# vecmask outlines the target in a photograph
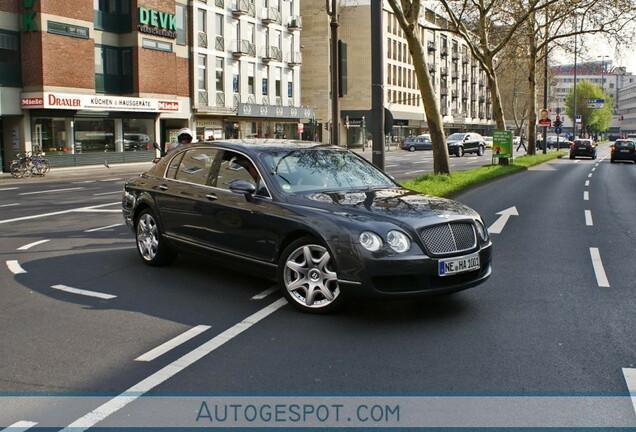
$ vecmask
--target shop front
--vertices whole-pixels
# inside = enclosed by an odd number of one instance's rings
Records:
[[[155,157],[153,143],[160,142],[162,132],[159,121],[162,113],[178,113],[181,109],[181,102],[144,98],[49,93],[45,92],[41,95],[22,95],[21,106],[26,113],[25,120],[29,122],[27,133],[30,132],[30,139],[25,144],[25,151],[44,152],[54,166],[64,166],[85,165],[104,162],[115,163],[150,161]]]

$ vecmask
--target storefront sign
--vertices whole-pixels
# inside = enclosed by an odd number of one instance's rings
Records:
[[[84,110],[107,111],[129,111],[152,112],[179,112],[181,109],[180,101],[173,100],[169,101],[155,99],[111,96],[91,95],[84,95],[44,92],[42,96],[21,97],[21,108],[44,108],[61,109]]]
[[[36,12],[29,10],[33,8],[35,0],[22,0],[22,4],[26,10],[21,15],[21,28],[23,32],[37,32],[38,30],[37,25],[35,21]]]
[[[138,7],[138,30],[144,33],[171,38],[177,38],[176,25],[176,15],[142,7]]]
[[[290,106],[268,105],[238,103],[238,115],[246,117],[257,117],[280,118],[314,118],[314,107],[296,107]]]

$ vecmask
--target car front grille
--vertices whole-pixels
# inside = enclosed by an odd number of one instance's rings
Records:
[[[420,237],[428,251],[434,255],[441,255],[468,251],[476,247],[477,243],[476,233],[473,224],[465,222],[453,222],[425,228],[419,231]]]

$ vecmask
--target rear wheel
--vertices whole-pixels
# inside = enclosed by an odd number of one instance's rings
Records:
[[[483,156],[485,151],[484,150],[484,146],[480,145],[479,146],[477,151],[477,155],[479,156]]]
[[[162,266],[170,263],[176,258],[176,254],[168,245],[162,235],[161,229],[157,223],[157,219],[153,212],[149,209],[143,209],[135,223],[135,228],[137,244],[137,250],[144,263],[151,266]]]
[[[465,153],[464,148],[460,146],[457,150],[456,152],[456,156],[459,157],[463,157]]]
[[[413,152],[417,149],[414,148],[416,147],[412,145],[409,147],[409,151],[412,152]]]
[[[279,263],[279,279],[285,298],[298,310],[309,313],[330,313],[342,306],[343,296],[339,288],[338,279],[333,260],[328,250],[316,239],[312,237],[303,237],[293,242],[283,251]]]

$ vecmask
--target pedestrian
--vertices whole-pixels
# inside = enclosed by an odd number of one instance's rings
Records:
[[[528,151],[527,150],[525,143],[526,140],[525,133],[522,132],[519,142],[519,144],[516,150],[517,152],[522,146],[524,149],[524,151]]]
[[[193,140],[193,134],[190,129],[186,127],[179,130],[177,136],[177,142],[171,146],[170,150],[173,150],[191,144]]]

